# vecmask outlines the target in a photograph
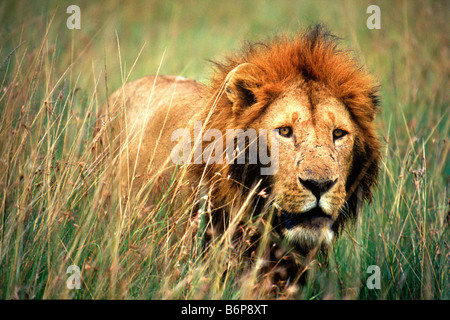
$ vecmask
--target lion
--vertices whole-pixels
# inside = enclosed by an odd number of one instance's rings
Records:
[[[109,132],[108,141],[114,141],[116,150],[126,154],[120,173],[128,187],[139,188],[154,175],[161,177],[158,183],[169,184],[175,168],[179,168],[180,163],[174,163],[172,156],[177,146],[190,144],[191,153],[181,165],[186,168],[185,185],[193,190],[200,184],[206,189],[212,204],[213,225],[218,232],[223,232],[229,222],[230,206],[241,207],[250,193],[254,196],[250,206],[253,216],[265,211],[271,211],[271,226],[280,239],[302,254],[327,249],[332,245],[344,225],[355,219],[363,203],[370,198],[378,176],[381,144],[376,133],[375,117],[379,109],[379,86],[374,76],[359,64],[349,51],[338,49],[338,39],[319,25],[291,37],[284,35],[276,37],[264,43],[250,44],[237,54],[230,55],[221,62],[214,62],[215,69],[209,84],[204,84],[179,76],[148,76],[128,83],[111,95],[99,114],[95,138],[105,145],[105,132]],[[251,163],[247,154],[244,163],[228,161],[196,162],[192,149],[196,150],[195,140],[172,139],[174,131],[183,127],[193,137],[196,123],[200,123],[202,132],[211,129],[216,130],[215,142],[227,140],[227,129],[264,130],[276,137],[278,155],[270,160],[276,163],[276,170],[271,174],[261,174],[261,168],[269,166],[258,161]],[[210,138],[199,142],[201,152],[209,146]],[[265,142],[266,150],[271,151],[273,140],[268,138]],[[252,141],[244,138],[246,150]]]

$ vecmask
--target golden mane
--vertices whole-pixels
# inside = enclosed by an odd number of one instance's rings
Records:
[[[342,101],[359,121],[372,121],[379,103],[378,96],[378,85],[376,79],[362,67],[358,63],[351,55],[351,51],[338,49],[337,44],[338,38],[330,34],[322,26],[318,25],[313,28],[309,28],[305,33],[298,34],[292,39],[285,35],[276,38],[266,43],[249,44],[241,53],[227,57],[223,62],[215,62],[216,71],[212,78],[211,91],[216,92],[222,86],[228,73],[238,65],[244,63],[251,63],[255,65],[262,71],[259,80],[261,97],[269,101],[282,91],[286,84],[299,77],[307,81],[313,81],[321,83],[330,89],[334,96]]]

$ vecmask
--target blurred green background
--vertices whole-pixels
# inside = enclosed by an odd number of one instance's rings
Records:
[[[441,90],[447,84],[449,64],[449,29],[447,20],[450,6],[448,1],[295,1],[291,0],[281,1],[156,1],[114,1],[3,1],[0,5],[0,58],[6,58],[13,49],[22,42],[30,58],[36,52],[49,24],[48,36],[52,44],[47,50],[55,50],[55,71],[62,73],[70,66],[70,82],[76,81],[80,87],[92,86],[96,77],[106,68],[110,90],[118,88],[124,80],[121,75],[129,76],[129,80],[158,72],[186,76],[206,83],[211,74],[211,65],[207,60],[218,60],[231,51],[239,50],[246,41],[260,41],[281,33],[291,34],[312,24],[322,23],[336,35],[342,38],[343,47],[353,49],[357,58],[379,77],[385,102],[383,108],[388,114],[398,109],[398,102],[405,104],[425,94],[428,98],[421,101],[429,108],[434,108],[438,111],[425,117],[424,121],[436,121],[444,109],[446,90]],[[70,15],[65,11],[70,4],[77,4],[81,10],[81,30],[69,30],[65,24]],[[373,4],[379,5],[381,12],[381,29],[370,30],[365,26],[370,14],[366,13],[367,7]],[[407,118],[411,118],[415,109],[405,110]],[[99,90],[104,90],[105,86],[100,84]]]

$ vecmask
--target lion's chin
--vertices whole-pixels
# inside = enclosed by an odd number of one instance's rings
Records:
[[[291,229],[285,229],[283,232],[285,239],[289,242],[299,247],[302,251],[307,252],[311,251],[315,249],[319,249],[323,250],[331,246],[334,236],[333,231],[326,227],[319,229],[308,229],[301,226],[296,227]]]
[[[316,249],[326,249],[331,245],[334,237],[334,232],[332,231],[332,227],[334,220],[331,216],[323,212],[318,206],[304,213],[296,214],[292,214],[282,210],[280,218],[282,226],[282,233],[287,241],[294,244],[302,249],[302,251],[310,251]]]

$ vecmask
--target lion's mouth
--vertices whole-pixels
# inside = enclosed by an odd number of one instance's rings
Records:
[[[320,207],[316,207],[304,213],[290,213],[284,210],[281,210],[281,217],[280,215],[281,224],[288,230],[293,228],[297,226],[301,226],[306,227],[312,229],[320,229],[324,227],[331,227],[334,221],[334,219],[329,215],[323,212]]]

